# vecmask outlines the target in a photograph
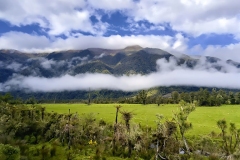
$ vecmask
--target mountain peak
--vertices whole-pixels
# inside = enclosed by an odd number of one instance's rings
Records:
[[[11,49],[1,49],[0,52],[5,53],[11,53],[9,54],[16,53],[23,53],[17,50]]]
[[[126,51],[138,51],[144,48],[140,47],[142,46],[136,45],[130,45],[132,46],[128,46],[123,49]]]

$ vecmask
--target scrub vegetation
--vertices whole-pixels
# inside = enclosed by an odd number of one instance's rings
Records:
[[[97,160],[119,160],[124,159],[145,160],[170,159],[168,160],[207,159],[239,159],[240,155],[240,141],[239,114],[240,106],[236,105],[227,105],[207,107],[198,106],[197,100],[191,103],[181,100],[176,104],[148,104],[144,103],[138,104],[116,104],[118,103],[106,104],[38,104],[32,99],[31,103],[26,104],[18,99],[14,99],[10,94],[5,94],[0,97],[0,144],[1,159],[6,160],[36,160],[55,160],[59,159],[76,160],[86,159]]]

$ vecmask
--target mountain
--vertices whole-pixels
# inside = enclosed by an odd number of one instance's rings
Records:
[[[3,83],[8,88],[15,88],[8,85],[7,81],[12,80],[20,76],[27,77],[32,76],[32,77],[55,78],[67,75],[75,76],[75,75],[87,73],[98,73],[109,74],[117,76],[138,74],[147,75],[162,69],[167,69],[160,65],[164,62],[157,60],[162,59],[169,64],[169,68],[174,68],[181,66],[185,68],[192,69],[196,68],[200,69],[211,70],[213,69],[222,72],[226,72],[230,69],[240,69],[240,63],[230,59],[226,61],[219,59],[220,58],[205,56],[207,57],[193,57],[183,54],[176,55],[160,49],[152,48],[145,48],[135,45],[136,46],[131,46],[121,49],[112,49],[92,48],[81,50],[72,50],[43,53],[25,53],[14,50],[0,50],[0,89]]]
[[[132,46],[128,46],[125,48],[124,49],[125,52],[133,52],[138,51],[144,49],[140,46],[138,45],[134,45]]]
[[[143,48],[139,46],[130,46],[123,49],[116,50],[112,50],[97,48],[92,48],[84,50],[76,50],[62,51],[47,53],[29,54],[13,50],[0,50],[0,68],[1,74],[0,79],[0,83],[4,83],[15,74],[26,76],[36,76],[49,78],[52,77],[56,77],[67,74],[76,75],[82,73],[102,73],[118,75],[129,74],[147,74],[156,71],[156,61],[161,58],[169,59],[172,55],[169,53],[159,49]]]
[[[130,46],[123,49],[114,50],[108,49],[95,48],[91,48],[83,50],[74,50],[62,51],[46,53],[35,53],[33,54],[20,52],[15,50],[0,50],[0,83],[3,83],[10,79],[13,75],[32,76],[44,77],[48,78],[53,77],[57,77],[68,74],[71,75],[76,75],[82,73],[101,73],[117,75],[130,74],[142,74],[142,75],[157,71],[156,62],[159,59],[166,59],[168,62],[170,58],[175,59],[178,65],[185,65],[189,68],[192,68],[199,64],[204,60],[204,65],[209,68],[209,65],[215,69],[220,70],[225,67],[217,63],[223,60],[213,57],[201,57],[197,58],[182,54],[181,56],[176,56],[166,51],[160,49],[152,48],[144,48],[137,46]],[[232,60],[227,60],[226,62],[227,64],[240,69],[240,63]]]

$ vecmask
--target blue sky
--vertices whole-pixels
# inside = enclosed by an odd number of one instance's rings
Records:
[[[136,0],[70,0],[66,1],[62,0],[34,0],[30,1],[26,0],[17,1],[11,0],[0,2],[0,49],[14,49],[26,52],[46,52],[58,50],[78,49],[82,49],[98,47],[104,48],[115,49],[123,48],[130,45],[139,45],[143,47],[150,47],[163,49],[172,52],[176,52],[194,55],[209,55],[219,57],[225,59],[239,59],[240,39],[240,2],[233,0]]]
[[[13,49],[29,53],[49,52],[63,50],[79,50],[91,48],[121,49],[133,45],[139,45],[143,47],[158,48],[164,50],[176,55],[180,53],[191,55],[198,55],[218,57],[224,60],[231,59],[240,63],[240,1],[234,0],[17,0],[0,0],[0,49]],[[114,88],[116,83],[120,84],[118,90],[132,90],[143,89],[156,86],[183,85],[206,86],[217,87],[240,88],[239,81],[239,70],[223,61],[219,62],[219,65],[223,66],[223,72],[213,72],[205,62],[203,58],[195,69],[187,69],[183,66],[176,66],[176,61],[170,61],[158,60],[156,65],[161,67],[168,72],[162,71],[144,76],[139,75],[131,76],[116,77],[107,75],[91,74],[86,74],[85,78],[80,78],[83,76],[76,76],[64,75],[58,78],[46,79],[39,77],[24,77],[20,75],[13,76],[6,84],[0,84],[0,89],[7,87],[12,83],[14,85],[18,84],[24,88],[30,87],[34,91],[58,90],[87,89],[94,86],[96,89],[103,88]],[[175,66],[174,70],[170,72],[169,69]],[[10,67],[16,66],[13,61]],[[46,64],[51,63],[46,59]],[[17,67],[21,68],[20,63]]]

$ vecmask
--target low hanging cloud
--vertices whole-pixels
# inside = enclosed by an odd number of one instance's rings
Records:
[[[23,89],[36,92],[38,91],[49,92],[56,91],[61,91],[88,90],[90,87],[92,90],[105,89],[113,90],[132,91],[136,91],[142,89],[146,89],[154,87],[163,86],[187,86],[210,87],[229,88],[236,89],[240,89],[240,85],[239,81],[240,77],[240,70],[225,62],[221,61],[214,63],[209,63],[203,58],[194,68],[190,69],[184,64],[180,66],[177,65],[177,61],[171,58],[169,62],[164,59],[157,60],[157,67],[158,71],[147,75],[129,75],[117,76],[106,74],[101,74],[97,73],[93,74],[89,73],[81,74],[74,76],[69,75],[65,75],[60,77],[51,78],[35,77],[33,76],[27,77],[16,75],[11,79],[5,83],[0,85],[0,89],[5,91],[12,89]],[[213,67],[221,64],[220,70]]]
[[[13,62],[9,64],[6,66],[6,68],[11,69],[13,69],[15,71],[19,71],[22,66],[21,64],[16,62]]]
[[[135,45],[137,44],[143,47],[159,48],[166,49],[173,49],[178,51],[184,51],[181,49],[186,47],[185,41],[188,41],[179,34],[174,37],[163,35],[164,36],[158,35],[135,35],[137,36],[132,35],[130,36],[112,35],[108,37],[100,36],[89,36],[78,34],[80,35],[74,35],[70,36],[65,39],[59,37],[57,38],[49,39],[45,36],[33,35],[20,32],[9,32],[3,34],[0,38],[0,48],[7,49],[15,49],[24,52],[32,53],[45,52],[51,52],[64,50],[81,49],[79,50],[90,48],[94,48],[117,49],[122,49],[128,46]]]
[[[16,62],[13,61],[13,62],[6,64],[2,63],[4,62],[0,63],[0,67],[1,67],[5,66],[7,69],[11,69],[15,71],[19,71],[22,66],[20,63]]]

